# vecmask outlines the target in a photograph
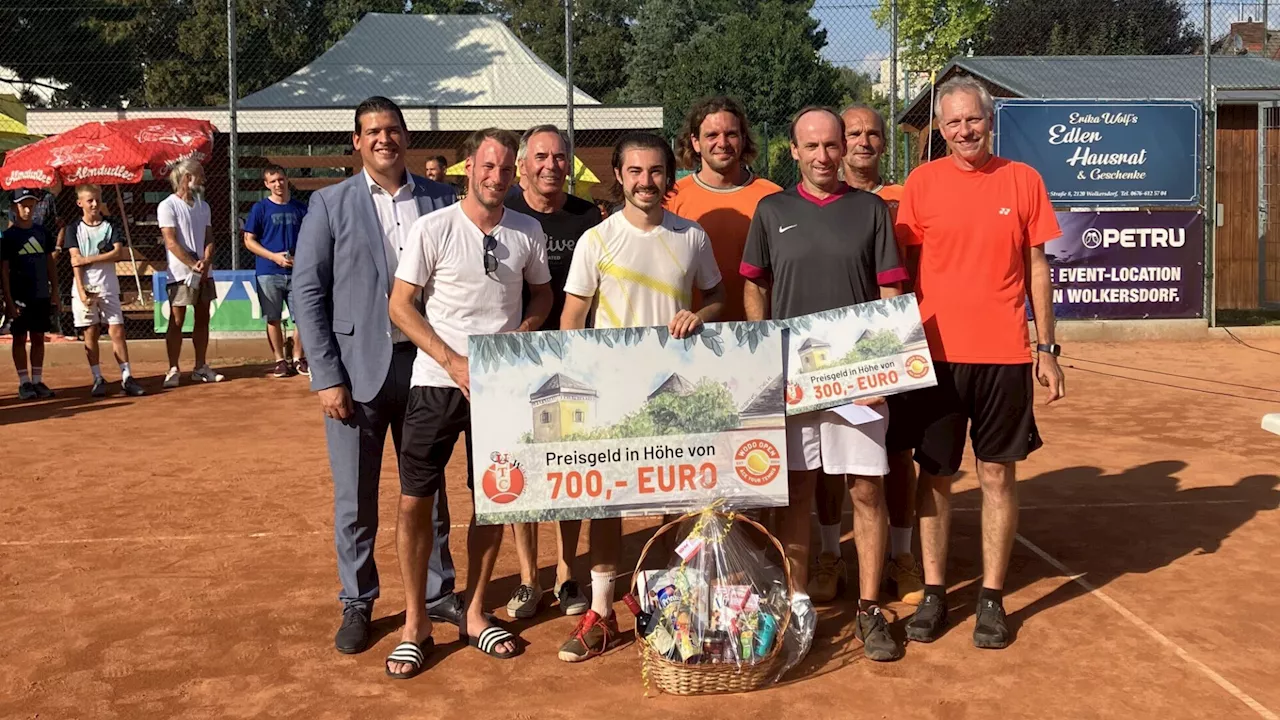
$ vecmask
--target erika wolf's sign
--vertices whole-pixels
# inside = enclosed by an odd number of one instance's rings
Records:
[[[894,394],[916,388],[936,385],[935,372],[914,293],[774,322],[773,327],[786,327],[787,415],[793,415],[848,404],[859,398]]]
[[[513,333],[470,337],[469,352],[475,511],[480,524],[660,514],[704,507],[723,497],[731,508],[787,506],[786,456],[782,333],[763,323],[720,323],[707,325],[700,334],[680,341],[670,337],[666,327]]]

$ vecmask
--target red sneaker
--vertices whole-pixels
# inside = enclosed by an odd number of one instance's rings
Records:
[[[567,662],[580,662],[601,654],[610,648],[619,636],[616,615],[612,613],[606,618],[601,618],[594,610],[589,610],[581,619],[570,638],[559,648],[558,658]]]

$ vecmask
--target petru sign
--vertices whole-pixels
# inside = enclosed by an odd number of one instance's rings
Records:
[[[1051,199],[1055,204],[1089,206],[1194,206],[1199,202],[1201,121],[1198,103],[1189,101],[1061,100],[1005,99],[996,101],[995,154],[1029,164],[1041,174]]]

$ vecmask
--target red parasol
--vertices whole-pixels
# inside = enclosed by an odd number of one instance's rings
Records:
[[[108,185],[131,184],[142,180],[144,169],[149,167],[156,176],[164,177],[175,163],[188,157],[202,162],[208,158],[213,142],[214,127],[206,121],[177,118],[159,118],[85,124],[8,153],[0,173],[0,186],[8,189],[49,187],[56,179],[66,186],[87,183]]]

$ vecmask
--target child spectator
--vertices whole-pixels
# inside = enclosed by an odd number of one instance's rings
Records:
[[[121,387],[126,396],[142,396],[145,392],[131,374],[118,281],[114,264],[126,257],[123,237],[118,228],[102,215],[101,189],[92,183],[76,187],[77,204],[83,215],[67,227],[66,240],[74,276],[75,291],[72,295],[72,315],[76,327],[83,329],[86,356],[93,378],[92,397],[104,397],[107,393],[107,384],[101,373],[99,361],[99,341],[102,324],[107,324],[115,359],[121,369]]]
[[[33,222],[35,208],[40,198],[38,190],[20,189],[14,192],[15,224],[0,235],[0,277],[7,317],[13,318],[11,329],[13,337],[12,354],[19,379],[19,398],[23,400],[52,398],[56,394],[43,383],[44,335],[49,329],[52,311],[60,310],[60,303],[52,282],[56,274],[51,243],[44,227]],[[30,335],[30,373],[28,369],[27,339]]]

